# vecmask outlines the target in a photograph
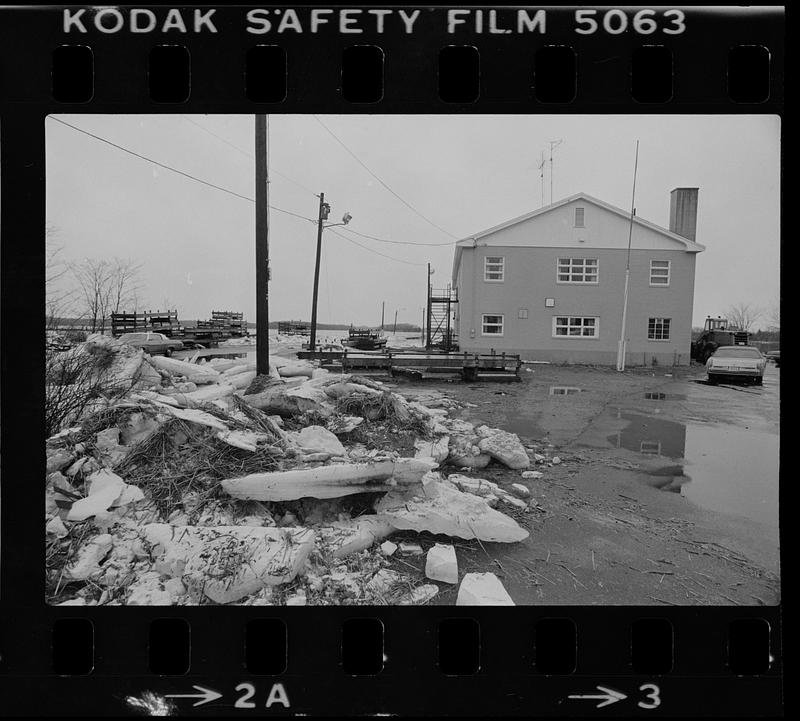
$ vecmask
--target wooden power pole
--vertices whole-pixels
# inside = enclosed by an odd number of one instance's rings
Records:
[[[321,255],[321,246],[324,220],[328,218],[329,207],[324,201],[324,193],[321,192],[319,196],[320,200],[319,208],[317,242],[313,292],[311,323],[310,336],[310,344],[309,348],[312,353],[316,351],[317,310],[319,278]]]
[[[256,271],[256,369],[258,374],[269,374],[269,341],[268,337],[269,317],[268,289],[269,275],[269,189],[268,166],[268,115],[258,114],[255,119],[255,237]]]
[[[425,345],[426,349],[429,349],[431,344],[431,286],[430,279],[431,273],[430,262],[427,265],[427,300],[426,331],[426,338]]]

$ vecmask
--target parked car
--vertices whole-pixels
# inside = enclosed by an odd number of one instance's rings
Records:
[[[141,349],[152,355],[162,354],[168,357],[172,355],[173,351],[185,349],[182,341],[172,339],[160,333],[154,332],[140,332],[138,333],[127,333],[120,336],[119,340],[125,343]]]
[[[767,361],[758,348],[751,346],[720,346],[706,362],[708,381],[714,383],[727,378],[735,379],[750,380],[758,384],[762,384],[764,371]]]
[[[780,350],[774,350],[773,351],[769,351],[765,354],[766,360],[772,360],[778,368],[780,365]]]

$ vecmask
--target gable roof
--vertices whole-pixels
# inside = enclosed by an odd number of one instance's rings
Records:
[[[583,192],[579,192],[552,204],[509,220],[469,236],[456,242],[453,269],[453,282],[455,282],[463,248],[476,247],[480,239],[511,226],[521,223],[547,213],[564,206],[577,200],[583,200],[620,216],[628,220],[631,213],[598,199]],[[634,216],[634,224],[655,231],[672,240],[677,241],[684,245],[686,252],[697,253],[705,250],[705,246],[702,245],[638,216]]]

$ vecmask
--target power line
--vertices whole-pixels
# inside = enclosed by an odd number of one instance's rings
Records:
[[[404,241],[392,240],[378,237],[356,231],[348,227],[344,227],[341,229],[365,238],[384,243],[409,246],[431,247],[452,246],[459,241],[450,241],[442,243],[416,243],[408,241]]]
[[[360,232],[347,227],[341,229],[359,236],[376,241],[390,244],[426,247],[437,247],[453,245],[456,241],[440,243],[416,243],[408,241],[399,241],[381,238]],[[180,116],[203,131],[216,138],[248,158],[253,159],[253,155],[197,122],[191,116],[184,115]],[[284,178],[315,197],[319,195],[302,184],[272,168],[271,172]]]
[[[456,236],[444,229],[421,213],[412,205],[398,194],[365,164],[358,157],[353,151],[328,128],[316,114],[312,116],[356,161],[387,190],[417,215],[431,225],[452,238],[458,240]]]
[[[252,203],[256,200],[234,191],[202,179],[119,145],[107,139],[78,127],[66,122],[52,115],[47,117],[76,131],[86,135],[111,146],[128,154],[134,156],[151,163],[157,166],[204,185]],[[270,204],[270,208],[276,211],[314,223],[317,221],[315,220]]]
[[[384,243],[390,244],[426,247],[437,247],[453,245],[456,241],[440,243],[416,243],[408,241],[399,241],[381,238],[360,232],[347,227],[341,229],[361,237]],[[214,137],[246,157],[250,159],[254,159],[252,154],[248,152],[194,120],[191,116],[185,115],[180,116],[201,130]],[[315,197],[319,195],[306,186],[271,167],[271,172],[282,177]]]
[[[185,115],[180,116],[203,131],[224,143],[249,159],[254,160],[253,154],[246,151],[230,141],[197,122],[192,117]],[[318,197],[316,193],[301,183],[271,167],[271,173],[279,176],[314,196]]]
[[[133,156],[140,158],[162,168],[173,172],[207,186],[251,202],[255,202],[253,199],[231,190],[196,177],[124,147],[104,138],[66,122],[50,114],[48,118],[64,125]]]
[[[328,227],[328,231],[347,241],[367,251],[391,260],[413,266],[422,266],[426,263],[419,263],[408,261],[387,255],[362,244]]]
[[[254,199],[197,177],[117,144],[100,136],[73,125],[50,114],[48,118],[60,123],[78,132],[86,135],[126,153],[201,184],[250,202],[255,203]],[[363,249],[393,261],[416,266],[426,265],[422,263],[415,263],[387,255],[368,247],[329,228],[328,230],[343,239]],[[318,221],[270,204],[271,209],[306,221],[316,225]]]

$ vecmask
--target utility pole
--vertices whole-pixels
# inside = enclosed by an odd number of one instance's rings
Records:
[[[394,323],[393,334],[396,335],[397,319],[398,314],[398,310],[396,308],[394,319]]]
[[[635,194],[636,180],[638,165],[638,155],[639,143],[638,139],[636,143],[635,162],[633,180],[632,199],[629,228],[629,234],[627,250],[627,258],[624,291],[623,306],[620,337],[618,344],[618,349],[616,369],[623,372],[625,368],[626,344],[625,338],[629,287],[631,244],[632,242],[632,231],[635,212]]]
[[[550,203],[552,206],[553,200],[553,154],[554,148],[558,147],[564,140],[560,139],[555,141],[549,141],[550,149]]]
[[[425,346],[427,350],[430,346],[431,338],[431,331],[430,327],[431,321],[431,284],[430,279],[431,273],[430,262],[427,265],[427,316],[426,341]]]
[[[318,219],[318,226],[316,256],[314,279],[311,322],[310,337],[310,349],[312,353],[316,351],[317,308],[319,278],[321,254],[321,248],[323,228],[323,222],[327,219],[330,208],[324,201],[324,193],[320,193],[319,198],[320,198]]]
[[[382,332],[384,329],[384,319],[385,305],[385,301],[383,301],[382,304],[381,326],[381,328]]]
[[[268,287],[270,273],[269,266],[269,211],[268,144],[268,115],[258,114],[255,118],[255,236],[256,270],[256,373],[267,375],[269,371],[269,340],[268,336],[269,318]]]

